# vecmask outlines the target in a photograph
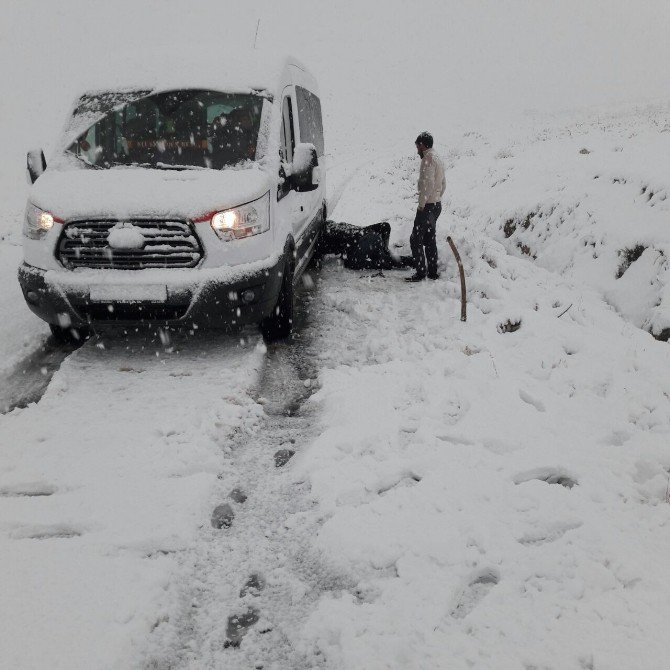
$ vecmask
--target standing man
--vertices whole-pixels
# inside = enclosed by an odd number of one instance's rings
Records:
[[[406,278],[407,282],[415,282],[422,281],[427,277],[434,280],[439,278],[436,238],[436,222],[441,212],[441,199],[446,187],[444,166],[442,160],[433,150],[433,136],[427,132],[422,132],[417,138],[415,142],[418,154],[421,158],[420,170],[418,184],[418,207],[410,240],[415,272],[413,276]]]

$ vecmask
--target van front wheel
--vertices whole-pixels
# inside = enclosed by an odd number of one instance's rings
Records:
[[[261,322],[261,332],[266,342],[272,342],[283,339],[289,336],[292,330],[293,323],[294,309],[293,269],[288,262],[284,269],[281,287],[277,302],[271,314]]]

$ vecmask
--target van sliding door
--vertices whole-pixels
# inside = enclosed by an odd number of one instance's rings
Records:
[[[324,143],[321,108],[321,104],[318,96],[302,86],[296,84],[295,89],[296,113],[299,136],[299,142],[313,144],[316,150],[318,160],[322,173],[322,181],[318,188],[311,191],[300,193],[302,207],[307,214],[306,221],[306,226],[300,242],[300,254],[307,254],[309,250],[315,243],[318,235],[324,225],[323,216],[325,197],[325,172]]]
[[[278,189],[278,195],[277,214],[285,224],[286,229],[292,233],[296,246],[298,266],[302,258],[301,248],[306,227],[309,220],[309,206],[306,198],[306,194],[297,192],[290,187],[290,180],[287,179]],[[282,161],[288,165],[292,164],[297,135],[294,93],[292,87],[287,87],[284,91],[284,97],[282,103],[282,123],[280,152]]]

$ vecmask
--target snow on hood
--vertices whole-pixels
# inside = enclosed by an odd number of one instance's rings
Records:
[[[107,216],[115,218],[144,217],[170,217],[193,218],[211,211],[236,206],[253,200],[265,194],[271,187],[269,176],[259,168],[216,170],[201,169],[185,170],[166,170],[131,167],[120,167],[102,170],[91,169],[47,170],[34,184],[30,199],[35,205],[63,219],[93,216]]]

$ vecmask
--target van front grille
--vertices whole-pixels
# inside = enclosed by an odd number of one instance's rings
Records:
[[[147,304],[137,303],[113,303],[107,304],[89,303],[85,305],[78,305],[77,310],[83,317],[95,322],[163,322],[180,320],[185,316],[188,310],[189,304],[179,305]]]
[[[135,241],[139,239],[141,243],[132,248],[113,248],[108,241],[110,231],[121,222],[117,220],[91,220],[70,222],[65,225],[58,246],[58,258],[67,269],[84,268],[135,270],[150,268],[191,268],[197,266],[202,257],[202,247],[189,222],[176,220],[141,220],[123,221],[124,226],[132,226]]]

